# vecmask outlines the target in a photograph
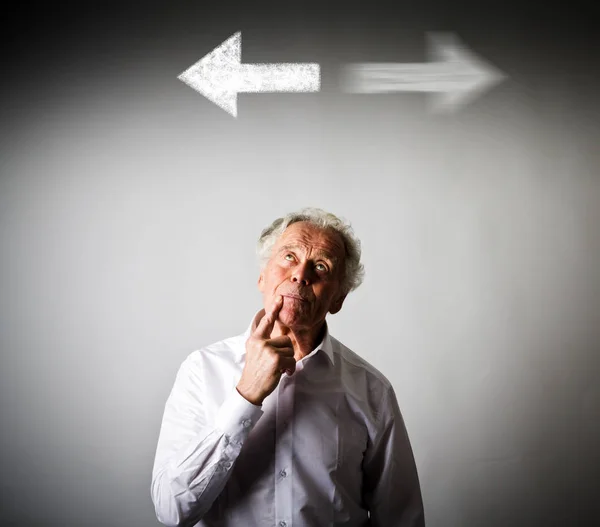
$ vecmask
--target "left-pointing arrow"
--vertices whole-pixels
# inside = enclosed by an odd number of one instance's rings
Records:
[[[306,63],[241,64],[241,32],[237,32],[212,51],[179,75],[178,78],[235,117],[237,116],[237,94],[244,92],[317,92],[320,88],[320,64]]]

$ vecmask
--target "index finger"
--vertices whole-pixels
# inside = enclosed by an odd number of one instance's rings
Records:
[[[277,298],[270,312],[265,314],[257,326],[255,330],[254,335],[264,339],[269,339],[279,312],[283,304],[283,298],[280,294]]]

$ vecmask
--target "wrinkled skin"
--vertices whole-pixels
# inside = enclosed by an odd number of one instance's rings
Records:
[[[287,335],[291,338],[297,360],[312,351],[322,337],[325,318],[328,313],[334,314],[340,311],[346,296],[341,289],[344,270],[345,247],[342,238],[334,231],[321,229],[307,222],[298,222],[289,226],[280,237],[273,248],[270,259],[259,275],[258,286],[263,295],[264,312],[270,312],[278,295],[283,295],[283,303],[273,330],[272,336]],[[292,298],[299,295],[302,299]]]

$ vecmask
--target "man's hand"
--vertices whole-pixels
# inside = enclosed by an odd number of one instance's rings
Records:
[[[280,310],[283,304],[283,298],[279,296],[270,312],[265,314],[246,342],[246,361],[237,389],[240,394],[251,403],[260,406],[265,398],[274,391],[281,378],[282,374],[286,371],[290,374],[295,371],[296,363],[291,339],[287,336],[281,336],[271,339],[270,337]]]

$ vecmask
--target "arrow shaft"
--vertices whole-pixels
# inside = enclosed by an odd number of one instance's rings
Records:
[[[237,91],[250,93],[257,92],[317,92],[320,88],[320,64],[304,63],[275,63],[273,64],[243,64],[239,66],[237,78],[238,82]]]
[[[374,63],[349,65],[346,69],[346,91],[353,93],[375,93],[409,91],[432,92],[442,92],[466,89],[473,81],[474,76],[472,70],[463,68],[460,63],[446,62],[434,63],[411,63],[407,64],[395,63]]]

